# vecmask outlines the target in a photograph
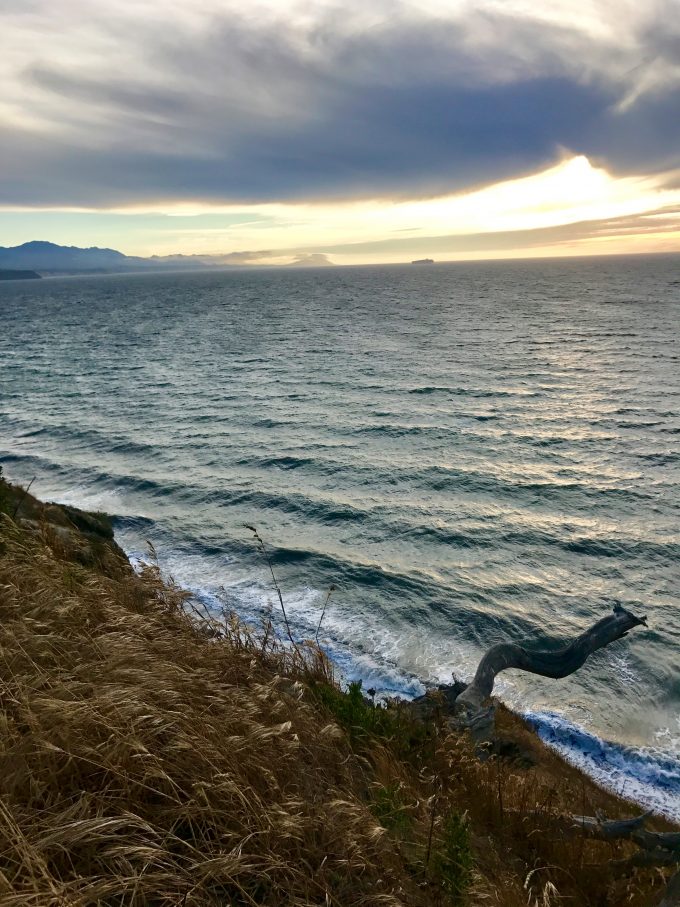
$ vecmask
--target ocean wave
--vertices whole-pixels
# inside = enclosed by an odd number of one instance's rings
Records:
[[[408,389],[407,393],[413,395],[421,395],[444,394],[455,396],[478,398],[483,399],[490,398],[535,397],[542,396],[542,392],[526,390],[482,389],[470,387],[454,386],[426,385]]]
[[[616,423],[619,428],[628,429],[640,429],[655,428],[664,424],[659,420],[653,420],[627,421],[621,420]]]
[[[601,784],[626,799],[631,800],[658,813],[676,821],[680,819],[680,760],[660,750],[648,747],[638,748],[604,740],[577,724],[571,722],[559,713],[526,711],[525,716],[542,740],[554,749],[570,763],[583,770]]]
[[[431,467],[430,478],[425,479],[429,487],[442,491],[469,490],[481,493],[491,493],[502,498],[518,498],[526,501],[529,496],[535,495],[547,503],[559,503],[576,502],[580,499],[590,505],[614,499],[619,499],[624,502],[647,501],[652,497],[649,492],[636,488],[602,484],[596,485],[585,480],[535,481],[518,478],[509,479],[492,472],[493,465],[489,464],[488,471],[473,470],[465,471],[460,469]]]
[[[303,468],[309,468],[320,469],[324,471],[332,471],[344,467],[339,463],[335,464],[324,462],[310,456],[297,456],[292,454],[275,456],[260,456],[256,455],[241,458],[236,461],[236,466],[245,466],[252,468],[293,470]]]
[[[380,696],[393,696],[410,699],[440,682],[448,682],[454,673],[457,677],[471,675],[480,656],[477,645],[453,640],[419,640],[415,651],[413,641],[375,615],[357,614],[333,602],[326,612],[321,634],[322,645],[337,668],[341,681],[361,680],[365,688],[374,688]],[[527,719],[542,740],[600,784],[622,797],[674,820],[680,819],[680,759],[659,749],[633,747],[605,740],[559,713],[527,709],[522,703],[524,699],[503,676],[498,685],[498,693],[502,699],[509,693],[514,705]],[[220,567],[203,555],[187,556],[186,552],[168,551],[160,554],[164,569],[216,614],[231,608],[244,620],[257,627],[264,618],[273,617],[275,625],[281,624],[270,586],[232,574],[223,561]],[[287,591],[285,597],[287,613],[297,641],[315,637],[325,592],[307,586]],[[144,553],[131,551],[133,563],[144,558]],[[213,574],[214,586],[206,585],[206,578]]]
[[[638,453],[637,457],[650,465],[657,466],[664,466],[678,464],[680,463],[680,453],[674,451],[672,452],[662,452],[656,453],[652,452],[648,453]]]
[[[680,543],[633,536],[609,536],[581,535],[570,538],[566,527],[560,527],[560,531],[552,534],[533,528],[522,531],[499,532],[494,541],[524,547],[539,546],[543,548],[557,547],[565,551],[592,557],[621,558],[650,557],[668,562],[680,558]]]
[[[427,385],[425,386],[417,387],[409,389],[407,393],[414,395],[427,395],[444,393],[445,394],[452,394],[456,391],[446,386]]]
[[[331,524],[351,522],[364,522],[368,517],[368,512],[352,504],[325,498],[315,498],[299,493],[279,493],[272,491],[250,490],[235,490],[214,491],[210,496],[212,501],[219,504],[263,511],[275,509],[284,513],[304,516],[312,522]]]
[[[442,437],[453,432],[451,429],[444,429],[440,426],[435,424],[415,425],[409,425],[398,423],[379,423],[359,426],[354,429],[352,434],[363,435],[389,436],[393,437],[418,436],[432,435],[436,437]]]
[[[1,460],[8,465],[16,463],[31,470],[76,478],[76,492],[70,496],[73,504],[86,497],[89,502],[115,498],[118,506],[126,495],[174,503],[179,500],[195,506],[210,504],[253,514],[249,519],[257,521],[259,515],[274,511],[302,518],[310,524],[329,527],[349,524],[370,526],[371,534],[386,539],[397,539],[421,545],[434,545],[456,550],[513,549],[521,550],[554,549],[595,558],[636,560],[644,557],[664,564],[680,558],[680,542],[639,535],[614,535],[576,534],[568,524],[560,523],[550,533],[527,521],[524,528],[508,528],[502,517],[468,520],[456,526],[432,525],[433,518],[425,511],[400,515],[400,508],[376,504],[361,506],[356,502],[300,493],[238,487],[217,489],[210,485],[158,479],[76,466],[68,468],[34,454],[6,454]],[[526,495],[537,494],[547,500],[578,494],[587,497],[591,503],[599,497],[618,496],[632,502],[640,495],[627,489],[597,488],[580,483],[512,482],[477,471],[464,472],[434,466],[416,470],[382,470],[368,465],[363,471],[369,480],[375,474],[383,481],[388,473],[396,483],[422,484],[435,490],[473,491],[477,493],[493,493],[494,497],[526,499]],[[240,464],[263,464],[266,468],[305,469],[327,472],[341,468],[341,461],[325,461],[325,468],[315,458],[290,456],[241,458]],[[292,547],[281,546],[274,555],[280,564],[301,563],[317,555]]]

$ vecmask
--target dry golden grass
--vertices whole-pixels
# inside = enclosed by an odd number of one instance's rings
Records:
[[[98,528],[82,534],[59,508],[46,509],[29,496],[17,521],[0,514],[0,905],[178,905],[323,905],[381,907],[455,904],[546,907],[562,904],[607,907],[654,905],[664,881],[651,870],[619,879],[607,864],[630,853],[632,847],[564,838],[549,831],[551,813],[604,809],[611,817],[631,811],[547,751],[512,715],[503,714],[502,727],[537,763],[531,769],[506,760],[477,761],[467,741],[434,724],[422,728],[402,706],[377,711],[360,700],[352,706],[334,685],[331,666],[312,644],[293,652],[276,642],[272,632],[250,633],[234,619],[225,625],[193,615],[185,593],[162,580],[153,561],[138,575]]]
[[[399,877],[383,832],[359,794],[344,736],[300,697],[299,690],[272,668],[286,668],[285,657],[256,658],[244,639],[213,640],[184,614],[182,593],[162,585],[152,566],[139,578],[121,564],[115,576],[106,576],[67,560],[48,526],[29,535],[4,518],[0,567],[1,624],[0,629],[1,733],[0,904],[129,904],[398,904]]]

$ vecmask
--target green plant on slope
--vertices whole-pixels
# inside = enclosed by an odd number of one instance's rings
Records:
[[[334,716],[347,731],[353,743],[368,743],[372,737],[394,744],[396,749],[410,745],[413,728],[410,722],[403,722],[398,707],[389,707],[377,704],[365,697],[362,690],[362,681],[349,682],[346,692],[331,684],[314,684],[313,690],[316,697]]]
[[[9,513],[10,503],[10,495],[7,483],[3,476],[2,466],[0,466],[0,513]]]
[[[395,783],[384,786],[378,786],[373,793],[372,811],[383,827],[396,834],[403,837],[410,830],[412,823],[412,818],[404,801],[402,784]]]
[[[473,859],[467,822],[465,816],[453,810],[444,817],[437,849],[433,852],[433,870],[440,880],[442,886],[452,898],[455,903],[459,903],[470,883]]]

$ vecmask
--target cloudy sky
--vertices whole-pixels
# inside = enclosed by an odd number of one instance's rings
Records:
[[[323,253],[337,263],[400,261],[424,255],[445,259],[680,250],[680,0],[371,0],[99,0],[0,0],[0,245],[43,239],[65,244],[111,246],[129,254],[221,254],[227,261],[282,262],[304,254]]]

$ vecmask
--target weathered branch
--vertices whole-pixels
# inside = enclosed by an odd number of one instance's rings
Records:
[[[678,871],[670,878],[663,899],[657,907],[679,907],[680,903],[680,871]]]
[[[671,861],[680,863],[680,832],[654,832],[646,830],[644,826],[653,814],[648,812],[632,818],[613,820],[607,820],[601,817],[596,817],[547,813],[543,811],[523,812],[516,812],[523,817],[535,819],[541,824],[548,824],[563,834],[584,834],[588,837],[603,841],[610,841],[630,840],[647,853],[656,855],[663,854],[670,855]]]
[[[573,827],[582,831],[589,836],[604,840],[615,840],[630,839],[635,833],[640,831],[651,814],[647,812],[633,818],[617,820],[607,820],[597,817],[579,816],[564,817]]]
[[[607,864],[608,869],[615,875],[624,876],[632,874],[635,870],[641,868],[646,869],[670,866],[677,866],[679,857],[665,850],[651,851],[638,851],[627,859],[611,861]]]
[[[584,834],[591,838],[608,842],[623,840],[628,840],[636,844],[641,850],[622,860],[609,861],[601,867],[616,876],[626,876],[641,868],[676,866],[680,865],[680,832],[650,832],[643,827],[652,814],[647,813],[629,819],[609,820],[600,817],[574,816],[537,811],[528,814],[515,810],[525,819],[531,817],[538,819],[543,824],[547,823],[561,834]],[[680,871],[677,871],[670,879],[659,907],[680,907]]]
[[[666,833],[650,832],[644,829],[644,824],[651,814],[647,812],[637,817],[623,820],[605,821],[596,818],[584,816],[573,816],[574,825],[591,837],[603,840],[631,840],[644,850],[653,853],[664,851],[674,853],[676,861],[680,862],[680,833]]]
[[[472,683],[458,697],[457,704],[469,713],[473,713],[481,709],[484,702],[492,693],[496,676],[502,671],[513,668],[548,677],[557,678],[566,677],[577,671],[592,653],[625,636],[633,628],[646,622],[646,617],[638,617],[616,604],[611,615],[603,618],[564,647],[554,650],[529,650],[518,643],[501,643],[492,647],[481,660]]]

